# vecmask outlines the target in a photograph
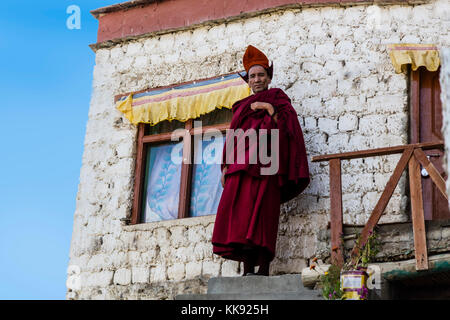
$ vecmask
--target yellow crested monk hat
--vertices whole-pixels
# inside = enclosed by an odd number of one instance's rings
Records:
[[[249,45],[246,50],[243,57],[243,62],[244,68],[246,72],[246,75],[241,77],[247,82],[248,82],[248,75],[250,68],[256,65],[260,65],[265,69],[266,69],[270,78],[272,78],[273,72],[273,62],[271,66],[269,66],[269,61],[266,55],[261,51],[255,47],[251,45]]]

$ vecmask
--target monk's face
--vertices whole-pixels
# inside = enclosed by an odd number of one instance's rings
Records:
[[[271,82],[271,80],[267,72],[263,67],[259,65],[254,65],[256,66],[252,66],[249,70],[249,81],[248,83],[254,94],[268,89],[268,87]]]

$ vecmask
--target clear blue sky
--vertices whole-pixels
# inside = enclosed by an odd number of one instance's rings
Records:
[[[123,1],[75,0],[70,1],[58,0],[30,1],[0,1],[0,91],[1,95],[0,142],[0,299],[65,299],[65,285],[77,192],[92,85],[92,77],[95,55],[88,45],[96,42],[98,22],[88,11]],[[81,30],[69,30],[65,24],[69,16],[65,11],[69,5],[77,5],[81,10]]]

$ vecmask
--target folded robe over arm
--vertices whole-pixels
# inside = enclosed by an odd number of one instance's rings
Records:
[[[273,88],[252,95],[235,103],[232,108],[233,114],[230,129],[236,130],[241,129],[245,132],[250,129],[266,129],[269,135],[272,129],[278,129],[279,143],[278,157],[280,162],[275,175],[261,175],[261,169],[272,164],[261,164],[258,156],[256,164],[248,161],[257,148],[251,144],[249,139],[241,139],[235,135],[227,134],[223,151],[221,168],[228,167],[225,177],[225,185],[218,208],[212,241],[213,245],[213,252],[229,259],[242,261],[241,251],[243,247],[259,248],[267,252],[271,259],[274,258],[280,208],[280,204],[291,200],[303,191],[309,183],[309,170],[303,136],[296,112],[292,106],[289,98],[281,89]],[[276,122],[268,114],[266,110],[252,110],[250,106],[254,102],[266,102],[271,104],[278,113]],[[239,140],[245,142],[245,163],[237,163]],[[234,138],[234,147],[230,147],[230,138]],[[229,150],[233,150],[234,160],[230,155]],[[269,137],[267,144],[271,154]]]

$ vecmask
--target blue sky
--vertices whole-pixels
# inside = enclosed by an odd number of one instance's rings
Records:
[[[65,285],[77,192],[92,85],[92,77],[95,55],[88,45],[96,42],[98,22],[88,11],[123,1],[74,0],[70,1],[31,1],[1,1],[0,8],[0,92],[2,99],[0,137],[0,299],[65,299]],[[81,10],[81,29],[69,30],[65,24],[70,15],[65,12],[70,5],[77,5]]]

